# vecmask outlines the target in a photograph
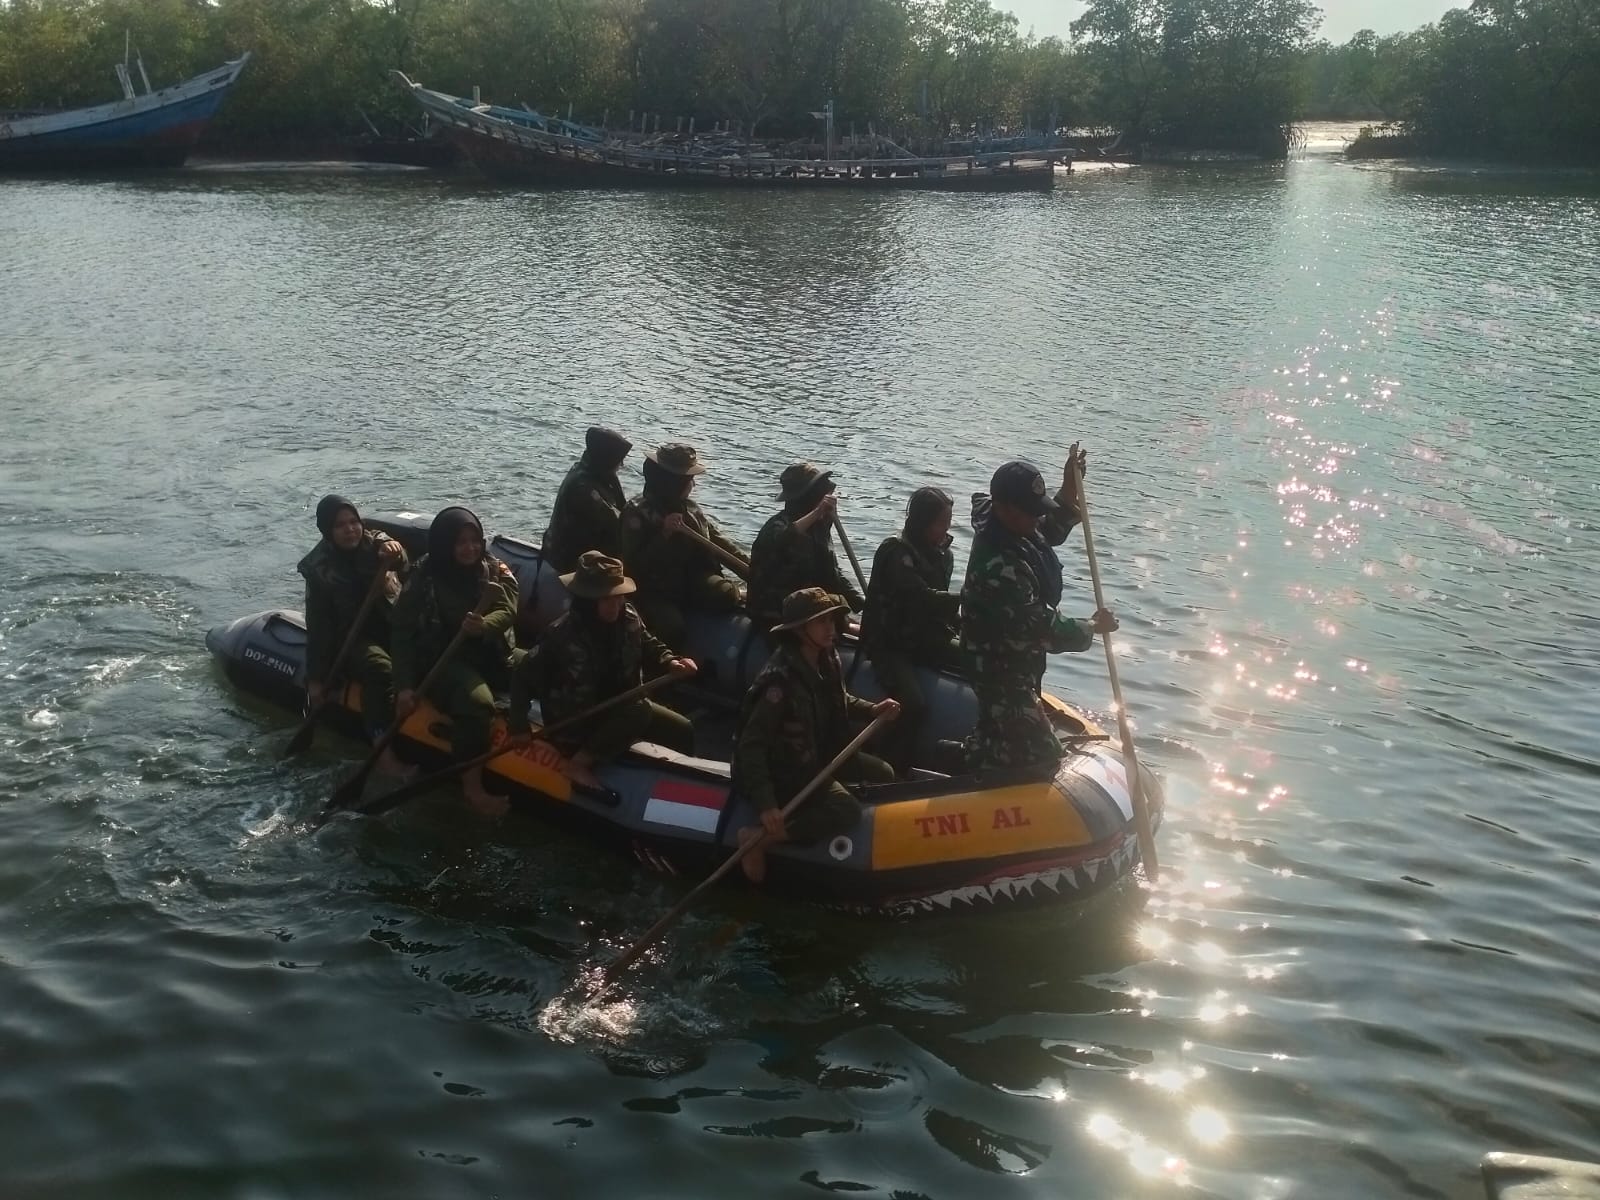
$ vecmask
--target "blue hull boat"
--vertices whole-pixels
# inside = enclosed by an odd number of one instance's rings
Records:
[[[117,73],[125,94],[121,100],[97,106],[50,113],[0,114],[0,171],[150,167],[174,167],[182,165],[210,119],[215,114],[250,58],[248,53],[213,70],[166,88],[138,93],[124,64],[118,64]]]

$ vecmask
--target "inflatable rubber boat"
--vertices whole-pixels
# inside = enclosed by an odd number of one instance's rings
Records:
[[[1063,740],[1063,756],[1052,775],[1038,769],[957,776],[919,770],[912,779],[860,790],[865,807],[857,828],[824,844],[780,846],[769,854],[767,887],[839,907],[904,915],[1036,903],[1078,903],[1110,891],[1132,874],[1140,858],[1124,762],[1092,719],[1049,694],[1045,698]],[[577,787],[560,770],[559,752],[538,741],[491,761],[485,783],[523,805],[576,825],[628,850],[651,867],[696,877],[736,849],[736,831],[757,818],[731,789],[727,761],[687,756],[645,742],[596,771],[604,790]],[[270,609],[210,630],[206,643],[234,685],[295,713],[302,709],[306,634],[300,612]],[[695,695],[732,706],[762,665],[769,648],[744,615],[691,618],[691,652],[702,668]],[[565,592],[552,569],[543,567],[535,545],[498,534],[489,549],[517,574],[521,595],[519,636],[525,640],[565,610]],[[965,681],[929,671],[923,682],[930,701],[927,741],[963,737],[973,724],[976,700]],[[449,721],[424,702],[403,725],[395,746],[400,755],[431,771],[449,761]],[[428,517],[403,514],[366,521],[420,554],[425,543]],[[882,696],[871,670],[848,641],[840,650],[851,691],[870,699]],[[325,725],[359,734],[359,686],[351,683]],[[1164,798],[1158,777],[1140,768],[1153,823],[1159,828]]]

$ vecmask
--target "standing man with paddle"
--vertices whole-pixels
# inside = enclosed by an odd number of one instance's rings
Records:
[[[973,521],[976,534],[961,595],[962,649],[971,657],[978,712],[976,727],[966,746],[968,765],[973,770],[1057,763],[1062,751],[1039,696],[1048,653],[1085,651],[1091,647],[1096,633],[1106,634],[1119,628],[1114,613],[1102,608],[1085,621],[1062,617],[1057,610],[1062,596],[1062,572],[1053,550],[1077,521],[1076,472],[1084,462],[1076,444],[1070,453],[1062,490],[1052,499],[1038,469],[1023,461],[1007,462],[994,473],[989,493],[973,496]]]
[[[766,522],[752,546],[749,601],[752,622],[759,628],[780,623],[785,598],[802,588],[819,588],[843,598],[850,612],[861,612],[866,603],[861,591],[842,571],[830,540],[837,525],[837,501],[831,473],[808,463],[794,463],[780,474],[780,498],[784,508]]]
[[[898,716],[900,705],[890,698],[875,704],[846,692],[835,642],[849,608],[843,598],[819,588],[805,588],[784,598],[780,623],[770,630],[780,644],[745,695],[741,708],[732,772],[734,788],[760,815],[760,823],[738,831],[741,846],[750,846],[741,864],[749,880],[760,883],[766,873],[764,846],[750,844],[764,838],[766,843],[788,840],[810,842],[853,830],[860,816],[860,804],[839,779],[865,783],[892,783],[895,774],[886,762],[859,752],[840,766],[829,783],[786,820],[782,808],[850,739],[849,721]]]
[[[635,605],[654,635],[681,654],[687,645],[687,613],[692,610],[714,613],[732,613],[744,599],[741,584],[723,573],[722,556],[745,562],[745,553],[719,530],[690,496],[698,476],[707,471],[693,446],[673,442],[648,453],[643,467],[644,487],[642,494],[629,501],[622,514],[621,557],[637,586]],[[697,536],[676,536],[683,531]]]
[[[341,495],[329,494],[317,504],[316,521],[322,539],[296,566],[305,581],[305,614],[307,633],[307,721],[291,745],[291,754],[309,747],[315,720],[326,705],[338,699],[345,675],[352,675],[360,686],[363,726],[369,741],[377,742],[393,720],[394,695],[390,652],[390,611],[408,564],[400,544],[383,534],[366,530],[354,504]],[[394,774],[404,769],[387,750],[379,759],[380,768]]]
[[[428,553],[416,566],[395,607],[394,665],[397,721],[402,722],[421,704],[420,682],[428,680],[429,700],[451,719],[452,749],[457,760],[473,758],[489,749],[496,698],[509,692],[518,585],[509,567],[486,552],[482,527],[475,514],[462,507],[448,507],[435,516],[428,533]],[[508,802],[483,788],[481,767],[466,772],[461,783],[468,802],[483,815],[500,815]]]
[[[619,755],[638,740],[654,742],[688,755],[694,752],[693,728],[688,718],[643,696],[573,726],[573,718],[596,708],[613,697],[640,688],[646,667],[654,674],[691,675],[697,668],[692,660],[678,657],[651,633],[626,597],[637,590],[618,559],[595,550],[582,553],[574,571],[560,577],[572,597],[571,607],[546,630],[536,648],[517,665],[512,697],[512,733],[527,733],[528,693],[539,698],[545,725],[568,725],[567,732],[551,742],[567,756],[562,771],[576,782],[591,787],[602,786],[591,768]]]

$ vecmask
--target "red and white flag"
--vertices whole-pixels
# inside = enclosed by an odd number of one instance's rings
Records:
[[[657,779],[653,785],[643,814],[646,822],[696,830],[705,833],[714,833],[728,794],[727,790],[666,779]]]

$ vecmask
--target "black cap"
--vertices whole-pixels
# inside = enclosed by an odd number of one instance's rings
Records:
[[[1033,516],[1040,516],[1060,508],[1059,504],[1049,494],[1042,475],[1038,469],[1025,461],[1013,460],[1002,465],[991,478],[990,492],[993,500],[1008,503]]]

